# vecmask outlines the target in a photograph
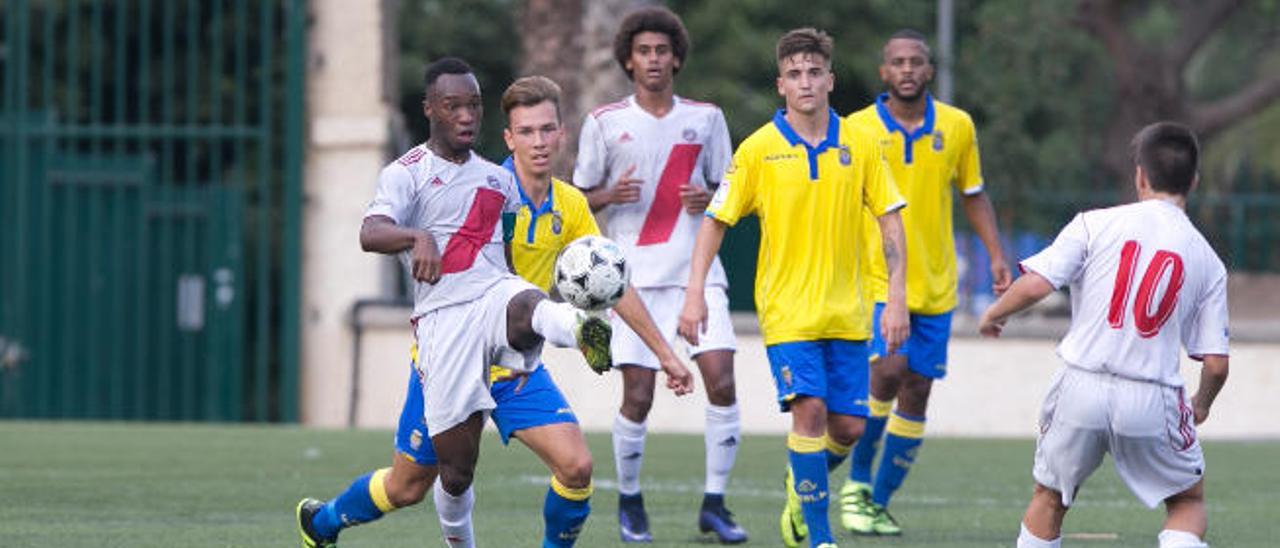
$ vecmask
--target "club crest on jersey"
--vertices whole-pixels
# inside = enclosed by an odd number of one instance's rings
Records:
[[[629,132],[624,131],[618,139],[617,142],[620,144],[626,143],[632,141],[633,139]]]
[[[552,220],[551,229],[553,234],[557,235],[561,234],[563,226],[563,220],[561,215],[559,211],[552,211]]]
[[[944,135],[942,131],[938,130],[933,132],[932,147],[934,151],[942,151],[945,145],[944,139]]]
[[[697,132],[692,128],[687,128],[683,130],[682,135],[683,139],[688,142],[694,142],[697,138]]]
[[[493,189],[497,190],[501,190],[501,184],[498,178],[493,175],[488,176],[486,181],[488,186]]]
[[[848,166],[851,164],[851,151],[847,145],[840,145],[839,150],[839,160],[841,165]]]

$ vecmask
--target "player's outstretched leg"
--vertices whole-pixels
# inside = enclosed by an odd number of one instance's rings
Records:
[[[510,401],[513,407],[520,409],[520,414],[494,415],[501,433],[504,428],[527,424],[537,425],[515,429],[511,434],[532,450],[553,474],[543,503],[544,533],[543,548],[562,548],[574,545],[590,513],[590,498],[593,492],[592,480],[593,460],[583,435],[576,422],[546,422],[561,419],[566,415],[558,413],[568,405],[549,380],[550,376],[544,373],[531,378],[521,392]],[[504,413],[503,408],[508,402],[500,402],[498,409]],[[534,407],[546,410],[533,413]]]
[[[299,502],[296,513],[303,548],[335,546],[338,535],[345,528],[378,520],[387,513],[419,503],[435,478],[435,467],[419,465],[397,453],[392,467],[378,470],[357,478],[342,494],[327,502],[306,498]]]
[[[724,495],[741,439],[741,423],[736,398],[733,370],[733,350],[713,350],[701,353],[695,357],[701,371],[708,398],[704,435],[706,471],[704,497],[698,516],[699,529],[704,533],[713,532],[721,543],[732,544],[746,542],[748,538],[746,531],[735,522],[731,513],[725,505]]]
[[[623,377],[623,401],[613,426],[612,438],[619,493],[619,532],[621,540],[628,543],[644,543],[653,542],[639,484],[639,477],[644,455],[647,430],[647,416],[651,408],[655,386],[656,372],[643,366],[633,365],[620,366]]]
[[[513,349],[520,351],[535,350],[544,340],[560,347],[577,347],[582,353],[589,367],[598,373],[608,371],[612,365],[610,346],[612,330],[608,322],[565,303],[552,302],[540,290],[530,289],[513,296],[508,304],[507,317],[508,341]]]

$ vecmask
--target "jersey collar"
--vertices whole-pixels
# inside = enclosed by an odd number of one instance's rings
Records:
[[[524,190],[514,164],[513,156],[508,156],[501,165],[511,172],[516,182],[516,187],[522,202],[530,213],[530,222],[527,234],[527,243],[532,243],[534,239],[538,217],[545,214],[553,213],[554,205],[554,179],[548,187],[547,195],[543,203],[539,206],[534,204]]]
[[[894,119],[889,110],[886,103],[889,97],[888,93],[881,93],[876,99],[875,104],[877,113],[888,131],[901,133],[904,138],[904,164],[913,164],[913,146],[915,141],[926,135],[933,133],[935,121],[935,109],[932,95],[926,92],[925,100],[926,104],[924,123],[912,133],[908,131]]]
[[[827,133],[823,141],[813,146],[799,136],[785,119],[786,109],[778,109],[773,118],[773,123],[782,136],[786,139],[790,146],[803,145],[806,149],[809,168],[809,180],[818,180],[818,158],[820,154],[830,148],[838,147],[839,143],[840,119],[833,108],[829,108],[829,116]]]

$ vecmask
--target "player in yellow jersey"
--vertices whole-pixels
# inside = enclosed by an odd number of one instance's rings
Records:
[[[880,141],[897,185],[910,204],[901,217],[912,258],[906,268],[907,304],[910,314],[911,334],[898,352],[887,351],[882,341],[872,340],[870,410],[865,432],[852,453],[849,481],[842,488],[842,526],[857,534],[898,535],[902,530],[885,508],[915,459],[924,434],[926,409],[933,381],[945,377],[952,311],[957,305],[957,264],[952,224],[952,187],[960,192],[963,211],[988,252],[996,293],[1008,287],[1011,277],[1001,249],[994,212],[983,187],[975,128],[967,112],[936,100],[925,90],[933,75],[929,48],[921,33],[905,29],[892,35],[884,47],[880,75],[888,88],[875,103],[850,115],[846,122],[874,135]],[[887,272],[884,263],[868,253],[871,290],[877,303],[884,303],[887,296]],[[884,434],[884,454],[874,475],[871,467]],[[874,224],[866,223],[873,247],[880,235]],[[883,304],[876,304],[875,321],[880,321]]]
[[[802,28],[785,34],[777,43],[778,91],[787,104],[774,118],[742,142],[702,221],[694,248],[691,273],[680,320],[680,334],[694,343],[705,328],[708,310],[703,295],[708,271],[728,227],[750,213],[760,217],[761,241],[755,288],[755,301],[781,408],[792,414],[789,448],[788,503],[781,516],[781,538],[786,546],[797,547],[807,534],[811,546],[835,546],[827,515],[829,501],[827,472],[844,459],[863,429],[868,387],[868,341],[871,337],[871,311],[863,287],[864,207],[875,213],[884,236],[883,253],[891,273],[882,335],[892,349],[908,336],[904,267],[906,252],[898,210],[905,205],[894,184],[878,144],[871,135],[843,122],[828,105],[835,78],[831,71],[832,40],[825,32]]]
[[[516,213],[510,256],[515,272],[544,291],[550,291],[555,259],[561,249],[579,236],[600,234],[585,197],[573,186],[550,177],[550,167],[563,139],[559,110],[559,86],[543,76],[519,78],[502,96],[502,107],[509,117],[504,137],[514,156],[503,164],[515,174],[523,207]],[[532,450],[553,473],[543,506],[544,528],[543,548],[573,546],[590,511],[593,460],[572,410],[545,368],[540,364],[526,376],[495,366],[490,369],[490,393],[497,405],[491,415],[505,444],[514,436]],[[417,374],[411,374],[409,388],[396,436],[395,466],[358,480],[347,491],[327,503],[304,499],[308,512],[298,514],[306,547],[331,546],[341,529],[380,518],[385,513],[421,502],[437,475],[437,459],[422,419],[423,395]],[[670,348],[632,288],[614,307],[659,358],[669,388],[680,396],[692,390],[692,375]],[[434,491],[437,512],[448,547],[474,547],[471,521],[472,493],[454,496],[437,487]],[[316,516],[333,524],[317,523]]]

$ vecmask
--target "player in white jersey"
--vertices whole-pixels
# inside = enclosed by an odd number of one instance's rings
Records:
[[[512,273],[504,251],[504,229],[522,204],[512,173],[479,157],[471,149],[479,129],[482,107],[479,85],[469,65],[457,58],[445,58],[430,64],[425,73],[424,113],[430,122],[430,139],[385,167],[361,228],[360,239],[363,250],[400,256],[415,280],[413,321],[416,353],[410,386],[419,386],[423,416],[408,418],[430,435],[430,451],[423,451],[421,434],[415,439],[398,440],[392,467],[365,475],[329,504],[305,498],[296,511],[304,547],[332,546],[343,527],[374,520],[393,510],[419,502],[438,473],[434,499],[447,545],[457,547],[475,546],[469,516],[474,497],[470,488],[478,455],[480,436],[487,413],[496,407],[487,382],[491,363],[519,372],[535,369],[544,339],[558,346],[579,346],[593,368],[608,368],[609,324],[581,313],[567,304],[551,302],[540,289]]]
[[[622,247],[633,267],[631,281],[665,337],[674,346],[696,233],[712,193],[731,161],[732,149],[723,113],[716,106],[675,96],[673,78],[684,63],[689,44],[687,32],[679,17],[664,7],[646,7],[628,14],[613,41],[615,59],[634,84],[634,94],[618,102],[601,106],[584,118],[573,182],[585,191],[593,211],[606,211],[605,233]],[[733,375],[734,332],[729,319],[725,272],[717,259],[708,278],[706,297],[710,310],[709,330],[699,343],[688,348],[701,371],[709,403],[705,416],[706,477],[698,527],[704,532],[714,532],[723,543],[746,542],[747,534],[734,522],[724,503],[724,493],[740,439],[740,422]],[[614,316],[613,361],[623,374],[623,400],[613,426],[614,456],[618,474],[620,536],[624,542],[650,542],[652,538],[638,483],[658,363],[636,334]]]
[[[1081,484],[1098,467],[1105,453],[1112,453],[1119,475],[1141,501],[1151,508],[1164,501],[1168,515],[1158,541],[1161,548],[1202,547],[1206,524],[1203,488],[1204,461],[1194,426],[1204,421],[1228,374],[1227,272],[1220,259],[1184,213],[1187,194],[1197,185],[1198,144],[1193,133],[1182,125],[1164,122],[1145,127],[1133,140],[1138,203],[1080,213],[1063,229],[1051,246],[1020,264],[1026,273],[981,317],[980,332],[997,337],[1007,319],[1060,287],[1069,285],[1072,303],[1072,325],[1057,351],[1066,365],[1057,375],[1043,405],[1033,474],[1037,483],[1016,544],[1021,548],[1060,546],[1062,521]],[[1197,394],[1188,398],[1179,372],[1180,347],[1203,365]]]

